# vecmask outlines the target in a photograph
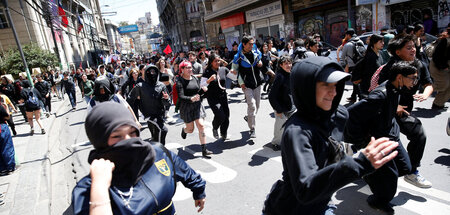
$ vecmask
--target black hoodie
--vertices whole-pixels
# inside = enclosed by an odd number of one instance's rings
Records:
[[[333,152],[329,137],[341,142],[343,136],[343,132],[348,114],[345,108],[339,104],[342,96],[345,83],[345,78],[336,85],[336,93],[331,110],[326,112],[316,106],[316,84],[318,75],[325,68],[331,67],[343,72],[341,66],[329,58],[323,57],[311,57],[299,62],[293,67],[291,75],[291,92],[298,111],[286,122],[281,144],[281,149],[283,169],[283,182],[278,182],[278,189],[273,190],[267,201],[265,210],[271,214],[289,215],[294,214],[324,214],[333,193],[347,184],[374,170],[370,163],[362,154],[357,158],[345,157],[337,163],[332,163]]]

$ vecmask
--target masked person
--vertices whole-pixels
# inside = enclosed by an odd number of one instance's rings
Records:
[[[157,143],[152,144],[141,139],[138,127],[129,111],[121,105],[114,102],[104,102],[95,106],[86,118],[85,127],[87,136],[95,149],[90,152],[88,160],[90,164],[90,174],[78,182],[72,193],[72,198],[74,214],[151,214],[172,215],[176,213],[172,200],[176,190],[176,183],[181,182],[192,191],[195,204],[199,212],[203,209],[205,201],[205,181],[186,163],[174,153]]]
[[[268,215],[327,214],[334,214],[335,205],[328,204],[334,192],[349,183],[373,171],[396,156],[396,152],[389,154],[398,144],[385,138],[377,139],[372,138],[369,144],[358,157],[352,158],[337,150],[340,146],[348,113],[345,108],[339,104],[344,91],[345,81],[349,79],[350,75],[344,72],[341,66],[329,58],[323,57],[310,57],[297,63],[292,70],[290,78],[292,97],[298,111],[287,120],[281,142],[281,152],[283,168],[283,180],[279,180],[273,187],[265,203],[263,214]]]
[[[163,83],[158,81],[159,71],[157,67],[152,65],[147,67],[144,74],[144,81],[137,84],[135,88],[133,88],[128,99],[133,105],[136,100],[140,100],[140,104],[139,109],[142,113],[147,121],[149,129],[152,135],[152,140],[160,143],[165,144],[165,138],[167,134],[168,130],[164,123],[165,107],[169,102],[169,96],[166,87]]]
[[[394,160],[387,163],[381,168],[364,178],[368,184],[373,194],[368,197],[367,201],[371,207],[390,213],[395,213],[390,203],[396,193],[397,187],[398,177],[408,174],[410,174],[412,168],[410,158],[408,154],[400,141],[400,135],[401,127],[398,123],[399,121],[395,119],[400,97],[408,93],[409,90],[414,88],[418,75],[417,68],[413,64],[404,61],[400,61],[393,64],[389,70],[388,79],[368,94],[368,97],[353,105],[348,108],[349,114],[349,118],[345,130],[345,138],[346,142],[353,143],[356,148],[364,147],[370,137],[387,137],[391,140],[399,143],[395,151],[399,152]]]
[[[91,111],[93,107],[100,103],[108,101],[113,101],[117,103],[121,104],[129,110],[134,118],[136,123],[140,126],[141,126],[137,118],[132,109],[125,99],[119,95],[115,93],[115,87],[113,83],[106,77],[105,76],[101,76],[96,79],[94,83],[94,91],[93,95],[94,95],[90,100],[88,105],[87,110],[89,113]]]

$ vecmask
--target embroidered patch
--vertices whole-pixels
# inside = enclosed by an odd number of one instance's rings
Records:
[[[160,160],[156,162],[155,161],[155,165],[160,173],[166,176],[170,176],[170,170],[166,161],[164,160],[166,159],[161,159],[163,160]]]

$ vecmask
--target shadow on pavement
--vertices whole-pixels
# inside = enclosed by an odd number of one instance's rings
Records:
[[[433,161],[437,164],[439,164],[444,165],[448,167],[450,167],[450,150],[445,148],[441,149],[440,148],[439,152],[449,154],[447,155],[442,155],[438,157]]]
[[[86,123],[84,121],[80,121],[82,122],[73,123],[68,126],[71,126],[80,125]]]
[[[378,212],[373,209],[367,204],[366,200],[368,196],[364,193],[358,191],[367,184],[362,180],[356,180],[354,185],[348,186],[341,189],[336,192],[335,199],[343,201],[338,204],[336,204],[337,208],[336,213],[337,215],[360,214],[381,214]]]
[[[248,164],[250,166],[259,166],[263,164],[263,163],[267,161],[271,158],[280,156],[281,151],[274,151],[271,143],[267,143],[258,151],[254,154],[252,155],[251,160]],[[257,154],[264,154],[264,156],[261,156]]]
[[[416,107],[416,111],[412,111],[412,114],[417,117],[424,118],[433,118],[437,116],[438,115],[442,114],[443,111],[436,110],[425,108]]]
[[[397,196],[395,196],[391,203],[395,204],[396,206],[400,206],[405,204],[408,200],[413,200],[419,202],[424,202],[428,201],[424,198],[420,196],[413,195],[409,193],[405,192],[401,191],[403,192],[399,192]]]

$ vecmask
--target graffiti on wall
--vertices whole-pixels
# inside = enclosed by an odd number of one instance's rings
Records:
[[[280,32],[280,38],[295,38],[295,28],[294,23],[286,23],[284,26],[284,31],[282,32]]]
[[[447,26],[449,22],[450,17],[449,16],[449,8],[450,0],[439,0],[438,9],[438,26],[439,28],[443,28]]]
[[[372,31],[372,10],[366,6],[364,5],[365,6],[361,6],[357,7],[356,14],[356,28],[357,34],[363,34],[361,33]]]
[[[348,27],[347,18],[347,12],[345,11],[338,11],[340,12],[336,12],[328,14],[326,18],[325,31],[326,31],[325,36],[327,41],[331,44],[337,47],[338,46],[342,44],[342,39],[344,34]]]
[[[429,8],[418,9],[418,8],[413,9],[399,10],[393,10],[391,13],[391,21],[392,27],[396,28],[397,26],[401,25],[405,26],[406,25],[413,25],[416,23],[422,23],[423,21],[423,15],[425,11],[427,11],[431,14],[434,14],[432,8],[427,7]]]
[[[322,35],[323,35],[323,16],[315,15],[317,16],[307,17],[303,18],[299,20],[299,22],[298,26],[300,27],[298,29],[300,36],[307,35],[309,36],[315,34],[313,33],[318,33]]]

